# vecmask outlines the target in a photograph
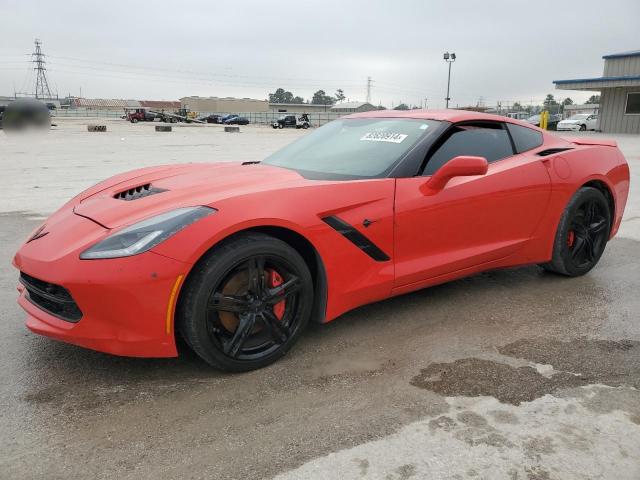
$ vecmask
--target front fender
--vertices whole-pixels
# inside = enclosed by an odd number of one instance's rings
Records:
[[[393,255],[393,202],[395,186],[395,179],[377,179],[365,181],[341,182],[311,186],[289,188],[284,192],[261,192],[228,199],[211,205],[219,211],[188,227],[154,248],[154,252],[192,265],[223,240],[242,231],[268,227],[277,227],[291,231],[305,238],[315,249],[325,268],[327,280],[327,300],[326,319],[329,320],[354,307],[387,297],[391,291],[394,275],[393,259],[377,262],[321,219],[334,214],[354,227],[389,255]],[[369,219],[373,223],[363,226],[363,219]]]

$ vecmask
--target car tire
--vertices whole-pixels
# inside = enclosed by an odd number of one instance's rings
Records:
[[[297,251],[281,240],[261,233],[249,233],[239,235],[216,246],[199,261],[189,275],[182,290],[176,311],[176,321],[177,329],[187,343],[202,359],[215,368],[228,372],[241,372],[262,368],[276,361],[288,352],[298,339],[308,324],[311,316],[313,301],[313,283],[308,267]],[[274,276],[280,279],[280,283],[270,283]],[[278,288],[283,291],[276,295]]]
[[[302,127],[303,129],[307,129],[309,128],[309,124],[308,123],[304,123]]]
[[[285,128],[284,127],[284,125],[282,124],[278,124],[278,128],[281,129]]]
[[[586,274],[598,263],[604,251],[609,237],[611,225],[611,214],[608,202],[604,195],[600,190],[590,187],[583,187],[571,198],[562,215],[555,236],[551,261],[540,266],[545,270],[566,276],[576,277]]]
[[[580,125],[579,131],[586,131],[586,125],[582,124],[584,125]]]
[[[131,121],[131,123],[138,123],[138,119],[137,118],[133,118]]]

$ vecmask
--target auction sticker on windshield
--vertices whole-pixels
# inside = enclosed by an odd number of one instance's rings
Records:
[[[409,136],[405,134],[385,132],[369,132],[364,135],[359,139],[362,141],[375,141],[379,142],[400,143]]]

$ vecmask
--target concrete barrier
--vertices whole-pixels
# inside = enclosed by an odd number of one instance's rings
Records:
[[[238,133],[240,132],[240,128],[237,126],[225,126],[224,129],[225,132],[233,132]]]
[[[105,132],[108,130],[107,129],[106,125],[95,125],[91,124],[87,126],[87,130],[90,132]]]
[[[155,131],[160,132],[171,132],[172,130],[172,126],[168,125],[156,125],[155,127]]]

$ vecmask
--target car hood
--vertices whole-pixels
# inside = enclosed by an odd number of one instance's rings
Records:
[[[230,198],[309,182],[296,172],[282,168],[259,164],[245,164],[235,162],[215,164],[191,164],[163,166],[131,172],[114,177],[91,188],[79,196],[73,208],[75,214],[88,218],[107,228],[115,228],[133,223],[160,213],[187,206],[208,205],[215,207],[217,202]]]
[[[558,123],[567,124],[577,124],[581,122],[580,120],[572,120],[566,119],[568,120],[563,120],[560,122]]]

